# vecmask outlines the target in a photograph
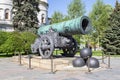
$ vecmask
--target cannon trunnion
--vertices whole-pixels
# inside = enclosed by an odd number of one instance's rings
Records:
[[[82,16],[82,17],[67,21],[55,24],[43,26],[38,29],[38,33],[39,37],[35,40],[35,43],[31,45],[31,49],[33,53],[39,52],[43,59],[44,58],[48,58],[52,55],[55,48],[59,48],[59,49],[63,50],[62,56],[69,57],[73,57],[76,53],[77,48],[77,44],[75,40],[72,36],[72,35],[77,34],[86,34],[90,32],[91,28],[91,23],[88,17],[86,16]]]

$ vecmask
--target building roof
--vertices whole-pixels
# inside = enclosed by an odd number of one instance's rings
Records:
[[[41,0],[39,1],[44,2],[48,4],[48,0]]]

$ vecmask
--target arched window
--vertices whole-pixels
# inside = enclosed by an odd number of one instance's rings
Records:
[[[7,9],[5,11],[5,19],[9,19],[9,11],[11,10]]]
[[[45,20],[44,15],[43,13],[41,16],[41,23],[45,23],[44,20],[45,22],[44,18]]]

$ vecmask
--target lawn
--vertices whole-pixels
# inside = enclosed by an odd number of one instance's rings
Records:
[[[96,50],[98,51],[92,51],[92,55],[95,56],[102,56],[102,51],[100,50]],[[64,52],[61,50],[54,50],[53,54],[55,55],[59,55],[60,54]],[[120,55],[110,55],[113,57],[120,57]],[[76,51],[78,52],[75,54],[80,55],[80,51]]]
[[[14,55],[11,53],[5,54],[7,53],[0,53],[0,58],[11,57]]]
[[[5,54],[7,53],[0,53],[0,58],[11,57],[14,55],[11,53]],[[99,51],[92,51],[92,55],[95,56],[102,56],[102,51],[98,50]],[[64,52],[61,50],[54,50],[53,55],[59,55]],[[120,57],[120,55],[110,55],[113,57]],[[79,51],[75,54],[80,55],[80,52]]]
[[[102,56],[102,51],[98,50],[99,51],[92,51],[92,55],[95,56]]]

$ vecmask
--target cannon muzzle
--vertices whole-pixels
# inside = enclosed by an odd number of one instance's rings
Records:
[[[45,34],[51,31],[51,30],[65,35],[70,35],[81,34],[85,34],[89,33],[92,29],[91,23],[90,19],[86,16],[81,16],[81,17],[67,21],[62,22],[50,25],[46,25],[46,26],[39,27],[38,31],[38,35]]]

